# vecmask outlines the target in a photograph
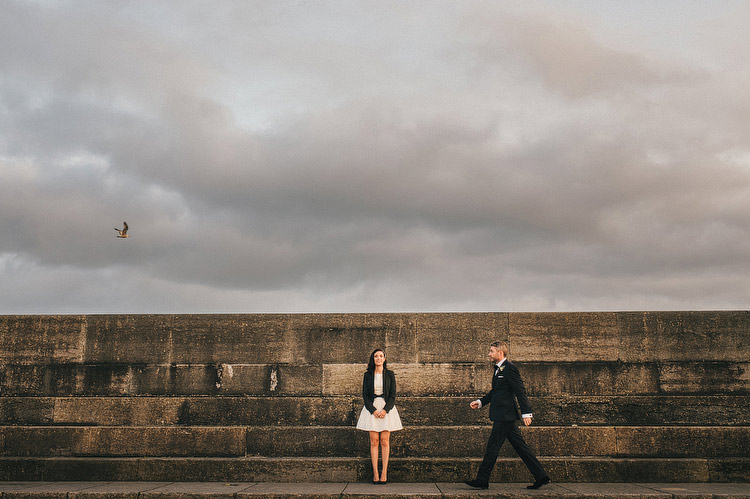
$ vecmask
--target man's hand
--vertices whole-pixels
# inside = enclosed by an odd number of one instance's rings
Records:
[[[522,419],[524,420],[523,421],[526,426],[529,426],[531,424],[532,420],[532,418],[530,417],[526,417]]]
[[[470,403],[470,407],[473,409],[476,409],[480,407],[480,403],[476,400]]]

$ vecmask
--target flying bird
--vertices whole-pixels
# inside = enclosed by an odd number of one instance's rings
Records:
[[[127,234],[128,228],[127,222],[123,222],[123,228],[121,229],[115,228],[115,229],[118,233],[117,238],[127,238],[130,236]]]

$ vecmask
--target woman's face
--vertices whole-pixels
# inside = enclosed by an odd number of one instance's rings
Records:
[[[380,351],[378,351],[374,353],[374,355],[373,359],[376,366],[382,366],[385,361],[385,356],[384,352]]]

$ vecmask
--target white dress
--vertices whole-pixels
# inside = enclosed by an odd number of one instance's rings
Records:
[[[385,418],[377,418],[369,412],[367,408],[363,407],[355,428],[366,431],[374,431],[378,432],[385,431],[397,431],[403,429],[399,414],[395,406],[391,410],[387,412]],[[383,374],[374,374],[374,394],[376,395],[373,404],[377,411],[384,408],[386,404],[385,399],[381,396],[383,393]]]

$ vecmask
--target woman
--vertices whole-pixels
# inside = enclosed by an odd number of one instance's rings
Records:
[[[388,369],[383,349],[375,349],[370,356],[368,366],[363,378],[363,392],[364,405],[355,428],[369,432],[370,442],[370,451],[373,470],[373,484],[386,484],[388,461],[390,450],[389,442],[390,432],[403,429],[398,412],[395,406],[396,389],[395,374]],[[378,447],[382,448],[382,472],[378,472]]]

